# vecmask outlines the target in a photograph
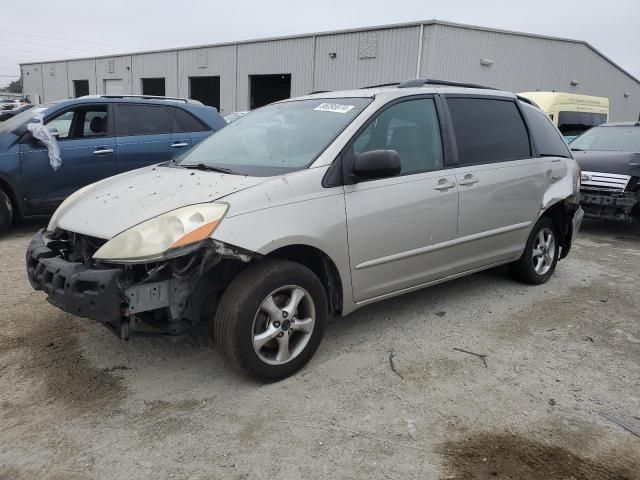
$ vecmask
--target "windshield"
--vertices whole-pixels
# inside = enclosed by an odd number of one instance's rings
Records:
[[[0,124],[0,134],[4,134],[10,132],[14,130],[18,127],[26,123],[31,119],[35,117],[39,113],[43,113],[50,105],[45,104],[32,108],[31,108],[20,113],[1,123]]]
[[[234,173],[255,176],[271,176],[302,169],[311,164],[342,131],[373,99],[367,98],[340,98],[338,99],[317,99],[293,101],[274,104],[255,110],[243,116],[210,137],[185,155],[180,161],[180,165],[184,167],[197,165],[227,169]]]
[[[634,126],[618,126],[616,127],[597,127],[588,131],[570,143],[570,148],[576,150],[624,151],[625,152],[640,152],[640,127]]]

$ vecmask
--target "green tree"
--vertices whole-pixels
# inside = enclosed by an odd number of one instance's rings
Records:
[[[11,93],[22,93],[23,86],[22,84],[22,80],[20,77],[20,79],[10,82],[8,86],[4,88],[0,89],[0,90]]]

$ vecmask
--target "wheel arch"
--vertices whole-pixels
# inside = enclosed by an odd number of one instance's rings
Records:
[[[24,211],[23,204],[20,202],[18,194],[16,189],[12,183],[2,175],[0,175],[0,189],[8,195],[13,207],[14,213],[14,218],[21,219],[24,215]]]
[[[559,259],[566,258],[571,248],[572,231],[571,212],[570,214],[571,204],[565,199],[556,202],[545,209],[540,216],[540,218],[547,217],[553,221],[556,227],[559,237],[558,241],[561,248]]]
[[[344,299],[342,278],[336,265],[330,256],[317,247],[304,244],[292,244],[277,248],[265,255],[265,258],[278,258],[290,260],[304,265],[317,275],[325,288],[329,303],[329,309],[331,313],[340,314],[343,310],[343,303]]]

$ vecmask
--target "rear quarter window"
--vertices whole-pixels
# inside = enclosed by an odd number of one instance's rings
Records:
[[[447,103],[452,119],[458,152],[458,159],[460,164],[483,164],[528,158],[531,156],[531,152],[529,139],[525,124],[514,101],[508,100],[458,97],[460,98],[447,98]]]
[[[172,118],[168,110],[164,106],[148,105],[122,104],[117,105],[116,120],[116,136],[123,136],[150,135],[172,133]]]
[[[549,118],[545,113],[534,107],[522,103],[521,106],[534,142],[540,156],[557,156],[570,158],[571,154],[564,140]]]
[[[200,120],[190,113],[185,111],[180,108],[172,108],[172,111],[174,118],[173,132],[177,133],[192,132],[200,132],[209,130]]]

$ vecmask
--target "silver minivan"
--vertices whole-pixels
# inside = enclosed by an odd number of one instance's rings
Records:
[[[129,172],[95,183],[74,193],[56,210],[46,230],[38,232],[27,249],[27,271],[32,286],[47,293],[49,302],[65,311],[104,323],[124,340],[135,332],[177,335],[205,323],[223,355],[232,366],[262,380],[277,380],[291,375],[307,363],[317,349],[330,315],[345,315],[367,304],[507,263],[516,279],[531,284],[544,284],[553,273],[558,260],[567,256],[583,216],[578,204],[579,170],[559,132],[542,111],[511,93],[444,82],[412,80],[396,86],[314,94],[272,104],[245,115],[177,160]]]

